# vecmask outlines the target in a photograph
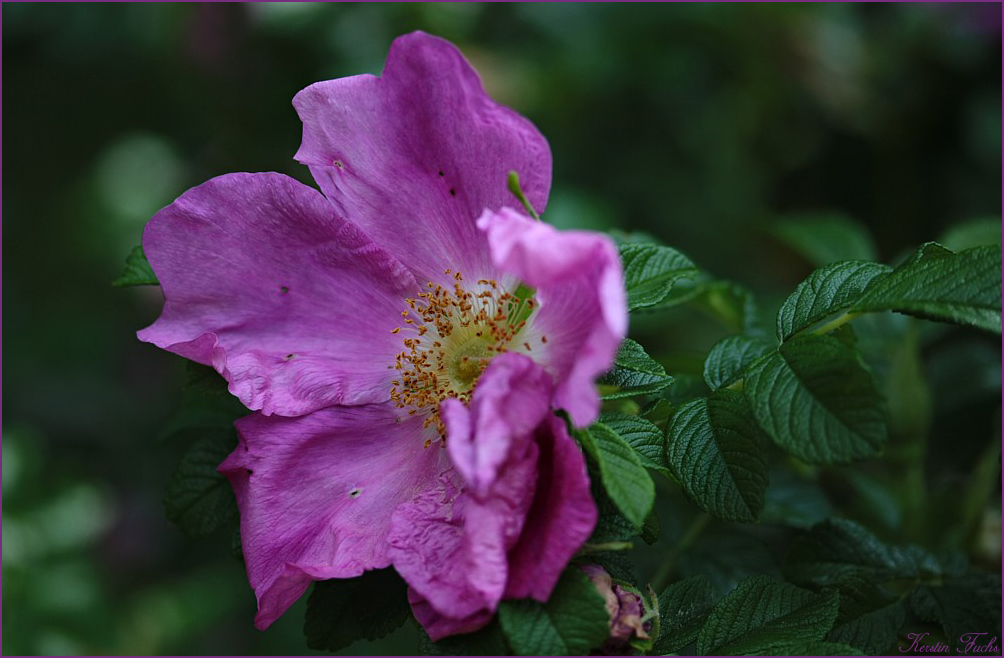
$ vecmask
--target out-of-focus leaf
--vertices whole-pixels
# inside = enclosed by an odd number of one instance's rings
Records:
[[[777,468],[770,472],[770,485],[766,493],[764,506],[759,518],[761,523],[775,523],[807,529],[831,516],[834,509],[819,484],[815,481],[800,477],[787,468]]]
[[[712,389],[728,386],[740,377],[742,372],[749,364],[770,351],[776,347],[769,340],[759,337],[752,337],[744,335],[734,335],[722,339],[712,347],[705,361],[704,370],[704,379]]]
[[[674,416],[667,431],[667,456],[671,471],[689,497],[702,509],[715,516],[730,521],[751,522],[756,520],[763,504],[768,482],[768,468],[764,441],[742,394],[722,389],[707,398],[696,400],[680,408]]]
[[[932,242],[920,247],[911,259],[871,286],[851,307],[852,312],[891,310],[928,319],[956,323],[1001,334],[1001,249],[999,245],[976,247],[955,254]]]
[[[407,598],[407,586],[393,568],[367,571],[357,578],[320,581],[315,583],[307,604],[304,627],[307,644],[310,649],[325,651],[337,651],[360,639],[375,640],[388,634],[403,624],[411,614]]]
[[[858,300],[869,285],[893,271],[889,266],[865,261],[841,261],[816,270],[789,296],[780,309],[777,316],[777,335],[780,340],[785,340],[830,315],[848,308]]]
[[[911,578],[937,576],[943,573],[943,567],[933,555],[914,545],[891,546],[882,542],[862,526],[844,519],[831,519],[820,524],[795,541],[784,563],[784,574],[795,583],[831,586],[854,581],[865,581],[876,584],[899,578]]]
[[[956,252],[975,247],[987,245],[1001,245],[1002,235],[1002,221],[1000,217],[995,218],[977,219],[950,227],[938,241],[947,248]]]
[[[803,643],[821,641],[831,629],[838,613],[839,597],[836,592],[816,594],[787,583],[779,582],[765,576],[758,576],[743,581],[712,610],[697,639],[697,652],[702,655],[778,654],[783,647]]]
[[[996,638],[995,644],[999,651],[1001,634],[1001,575],[997,573],[972,572],[959,577],[948,579],[940,586],[921,586],[914,591],[910,603],[915,613],[921,618],[941,624],[948,639],[951,650],[957,654],[966,653],[972,656],[975,652],[971,649],[964,651],[970,643],[980,646],[988,645],[992,638]]]
[[[867,231],[860,223],[838,213],[788,217],[776,222],[769,230],[778,239],[796,251],[817,267],[841,260],[876,260],[877,254],[873,241]]]
[[[158,285],[159,283],[146,257],[142,245],[134,247],[127,257],[125,266],[121,275],[113,281],[113,285],[120,287],[143,285]]]
[[[848,462],[877,453],[886,440],[886,412],[884,402],[871,375],[862,364],[856,351],[835,337],[823,335],[808,335],[794,338],[782,344],[779,349],[746,375],[744,388],[758,423],[779,446],[806,462],[828,464]]]
[[[610,635],[609,618],[604,599],[590,578],[577,568],[571,567],[565,570],[546,605],[533,600],[503,601],[499,607],[499,620],[510,645],[519,655],[584,655],[604,642]]]
[[[650,357],[641,345],[632,339],[626,338],[621,345],[615,358],[614,367],[600,378],[598,383],[602,386],[617,386],[618,390],[602,394],[602,399],[615,399],[632,396],[658,393],[672,383],[673,378],[667,374],[663,366]]]
[[[177,412],[165,425],[158,436],[162,440],[167,440],[185,430],[197,430],[203,428],[232,428],[235,420],[250,413],[228,389],[226,380],[211,367],[189,362],[187,366],[187,380],[182,390],[182,400]]]
[[[423,629],[419,629],[419,647],[422,655],[429,656],[497,656],[508,655],[510,651],[500,624],[497,617],[485,627],[474,632],[446,637],[433,643]]]
[[[687,257],[672,248],[649,243],[621,243],[619,247],[628,299],[629,311],[657,305],[665,299],[676,282],[682,279],[694,278],[697,274],[697,269]]]

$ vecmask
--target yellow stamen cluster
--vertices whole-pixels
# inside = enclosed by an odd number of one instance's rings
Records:
[[[509,350],[509,346],[525,327],[526,319],[516,323],[511,318],[519,318],[523,309],[534,309],[534,299],[521,299],[502,289],[495,280],[481,279],[469,290],[464,286],[462,274],[448,269],[444,272],[455,281],[451,289],[429,281],[426,291],[418,294],[417,299],[405,299],[408,309],[402,312],[403,326],[391,330],[395,335],[404,331],[410,335],[402,340],[405,349],[396,356],[393,368],[399,371],[398,379],[392,381],[391,397],[398,408],[408,409],[408,415],[427,414],[423,427],[435,429],[441,439],[445,441],[445,428],[438,411],[440,402],[448,398],[456,398],[467,404],[479,377],[493,357]],[[431,438],[424,443],[427,448],[433,442]]]

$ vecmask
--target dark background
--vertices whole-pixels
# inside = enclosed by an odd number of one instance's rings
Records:
[[[380,70],[391,39],[417,28],[454,40],[481,73],[490,94],[533,120],[550,141],[555,163],[552,199],[546,219],[558,225],[645,231],[689,254],[704,270],[751,285],[772,308],[812,268],[765,230],[780,216],[838,211],[865,224],[886,261],[968,219],[1000,220],[1001,8],[999,4],[740,5],[308,4],[3,4],[4,171],[3,622],[5,654],[303,653],[302,602],[264,634],[252,629],[254,600],[226,534],[189,540],[165,520],[160,500],[181,449],[154,439],[178,402],[184,368],[181,360],[135,340],[134,331],[154,321],[162,302],[158,288],[117,289],[109,286],[151,215],[192,185],[230,171],[280,171],[309,182],[309,173],[292,160],[302,129],[290,102],[296,91],[317,80]],[[945,434],[931,454],[977,454],[999,429],[1000,341],[970,332],[962,334],[983,356],[980,368],[957,375],[980,384],[964,394],[979,402],[970,428]],[[655,353],[701,355],[719,336],[685,314],[668,316],[664,328],[646,328]],[[414,631],[408,627],[380,645],[354,645],[350,652],[414,651]]]

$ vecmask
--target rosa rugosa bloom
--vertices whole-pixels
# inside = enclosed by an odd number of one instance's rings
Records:
[[[593,379],[609,368],[628,321],[617,250],[607,238],[590,232],[561,231],[514,211],[506,173],[519,171],[529,203],[541,211],[547,202],[551,165],[548,144],[530,122],[488,98],[475,72],[450,43],[416,32],[393,42],[382,77],[364,75],[313,84],[293,99],[305,129],[297,160],[308,165],[323,194],[280,174],[232,174],[215,178],[185,193],[149,221],[143,247],[166,296],[159,321],[138,333],[141,339],[216,369],[229,383],[229,390],[255,413],[236,422],[241,443],[220,468],[233,485],[241,515],[241,535],[249,579],[258,599],[257,626],[265,628],[287,609],[314,580],[355,577],[367,570],[393,566],[407,582],[413,610],[433,639],[486,624],[502,598],[548,598],[563,568],[592,531],[596,518],[582,454],[552,410],[563,409],[577,426],[592,422],[600,406]]]

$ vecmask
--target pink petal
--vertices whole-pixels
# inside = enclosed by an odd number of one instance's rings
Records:
[[[532,320],[532,330],[547,337],[547,343],[541,346],[542,357],[535,355],[557,381],[553,406],[566,410],[576,426],[586,426],[596,418],[599,408],[599,399],[594,383],[596,377],[610,368],[618,346],[626,334],[627,326],[626,298],[620,260],[614,243],[602,234],[580,231],[559,231],[545,223],[533,220],[509,208],[497,212],[485,211],[477,225],[487,233],[493,261],[501,271],[536,289],[540,306]]]
[[[509,552],[509,576],[505,598],[533,598],[542,602],[547,601],[564,568],[592,533],[598,518],[597,510],[590,493],[590,486],[583,454],[567,432],[564,421],[551,415],[537,430],[535,436],[540,452],[537,463],[538,477],[536,492],[518,543]]]
[[[260,603],[255,625],[265,629],[305,591],[311,580],[355,577],[365,570],[388,567],[387,538],[393,511],[431,486],[438,474],[448,467],[445,454],[440,448],[423,448],[425,437],[421,417],[399,418],[391,404],[328,408],[303,417],[291,418],[253,414],[236,422],[241,443],[219,468],[233,484],[241,515],[241,535],[249,580]]]
[[[494,615],[493,611],[483,610],[461,619],[456,619],[442,615],[414,590],[409,588],[408,595],[414,616],[426,631],[432,641],[437,641],[448,636],[476,631],[489,623]]]
[[[267,414],[299,415],[334,404],[362,404],[389,399],[389,366],[401,348],[401,339],[389,332],[399,321],[405,298],[417,290],[413,276],[400,263],[337,215],[320,193],[283,175],[271,174],[226,174],[188,191],[150,220],[144,235],[144,249],[165,293],[165,308],[157,322],[137,334],[143,340],[196,361],[214,366],[230,383],[230,390],[247,406]]]
[[[478,233],[474,222],[485,208],[497,209],[512,201],[506,183],[509,170],[517,170],[528,198],[541,212],[546,204],[551,175],[551,155],[545,139],[528,120],[494,102],[485,92],[476,73],[451,43],[417,31],[393,41],[382,77],[363,75],[316,83],[301,91],[292,101],[304,125],[303,141],[295,159],[309,166],[316,180],[336,208],[414,272],[421,283],[439,280],[445,268],[461,269],[470,278],[489,277],[492,269],[484,237]]]

